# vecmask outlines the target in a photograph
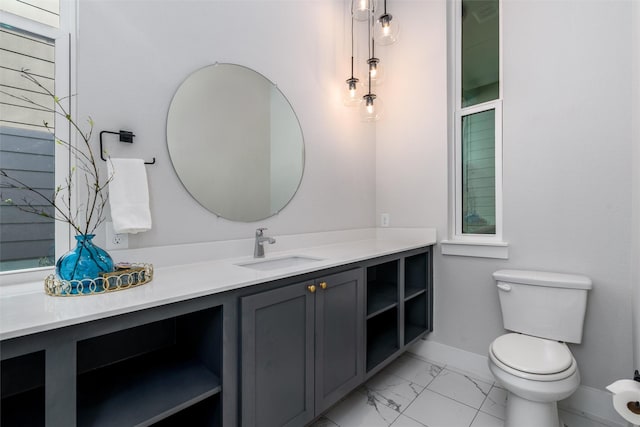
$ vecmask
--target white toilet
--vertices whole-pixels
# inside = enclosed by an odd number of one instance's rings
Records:
[[[588,291],[592,288],[592,281],[584,276],[533,271],[501,270],[493,274],[498,288],[504,328],[513,332],[498,337],[491,343],[489,351],[489,368],[497,380],[508,392],[505,427],[561,427],[557,409],[557,402],[573,394],[580,384],[579,369],[566,343],[581,343]]]

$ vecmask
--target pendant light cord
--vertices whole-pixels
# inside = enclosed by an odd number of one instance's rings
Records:
[[[372,36],[371,39],[371,58],[374,59],[375,57],[375,41]]]
[[[370,13],[368,17],[368,37],[369,47],[370,59],[373,58],[373,50],[374,48],[372,44],[373,41],[371,35],[372,18],[372,14]],[[368,70],[368,89],[369,87],[368,93],[371,94],[371,72],[372,71]]]
[[[354,77],[354,23],[353,8],[354,4],[352,0],[351,5],[351,58],[351,79],[355,78]]]

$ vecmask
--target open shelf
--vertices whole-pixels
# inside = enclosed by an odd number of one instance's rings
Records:
[[[408,290],[406,294],[405,292],[405,302],[410,300],[422,294],[426,293],[426,289],[410,289],[412,290]]]
[[[78,382],[78,425],[99,427],[104,426],[145,426],[150,425],[221,391],[220,379],[200,362],[171,349],[152,353],[132,359],[82,375]]]
[[[398,314],[397,308],[394,308],[367,320],[367,335],[366,370],[369,371],[394,354],[399,348],[397,313]]]
[[[206,399],[155,424],[154,427],[183,427],[187,426],[210,427],[219,427],[222,425],[220,419],[216,414],[220,412],[220,395],[215,395]]]
[[[189,411],[200,402],[215,398],[214,407],[219,407],[219,395],[222,389],[221,377],[222,313],[220,306],[127,329],[78,342],[77,423],[78,427],[111,427],[148,426],[163,420],[176,419],[181,411]],[[197,425],[216,425],[220,420],[220,410],[212,410],[203,422]]]
[[[427,295],[425,291],[417,296],[409,300],[405,304],[405,315],[404,324],[405,328],[404,337],[404,344],[407,345],[428,330],[427,323]]]
[[[4,427],[33,427],[45,425],[45,391],[44,386],[2,399],[1,410],[0,425]]]
[[[367,291],[367,318],[371,317],[398,306],[398,284],[399,280],[398,273],[399,260],[394,260],[388,262],[368,267],[366,279]]]
[[[398,301],[398,297],[397,284],[392,282],[373,281],[368,283],[367,308],[367,317],[369,318],[389,309],[397,307]]]
[[[0,367],[1,381],[0,425],[4,427],[39,427],[45,425],[45,351],[40,351],[9,359],[3,360]]]
[[[421,253],[405,258],[404,262],[405,270],[405,300],[407,300],[426,290],[428,285],[428,276],[427,263],[428,257],[426,253]]]

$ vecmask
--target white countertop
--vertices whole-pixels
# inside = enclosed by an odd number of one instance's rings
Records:
[[[4,340],[144,309],[245,287],[408,250],[434,244],[436,240],[435,229],[367,229],[361,232],[327,233],[328,237],[321,233],[293,236],[274,236],[286,250],[276,251],[277,245],[265,245],[267,254],[265,260],[293,255],[312,257],[321,259],[297,266],[261,271],[235,265],[255,260],[250,256],[236,257],[237,248],[246,248],[253,239],[229,242],[226,251],[231,257],[222,257],[226,245],[217,241],[212,260],[172,265],[165,260],[175,253],[188,254],[192,245],[174,246],[163,251],[156,248],[152,251],[138,250],[125,252],[129,258],[133,252],[138,256],[150,255],[150,259],[127,259],[133,261],[150,262],[154,264],[154,277],[151,282],[136,288],[110,293],[79,297],[53,297],[45,294],[42,281],[0,287],[0,340]],[[201,258],[206,245],[199,244],[196,250]],[[358,240],[343,240],[350,237]],[[116,261],[123,260],[114,255]]]

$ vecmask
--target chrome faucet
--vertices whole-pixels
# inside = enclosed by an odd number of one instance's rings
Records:
[[[261,258],[265,256],[264,249],[264,242],[268,242],[269,244],[273,244],[277,241],[274,238],[263,235],[264,230],[267,230],[267,228],[256,228],[255,241],[254,254],[254,258]]]

